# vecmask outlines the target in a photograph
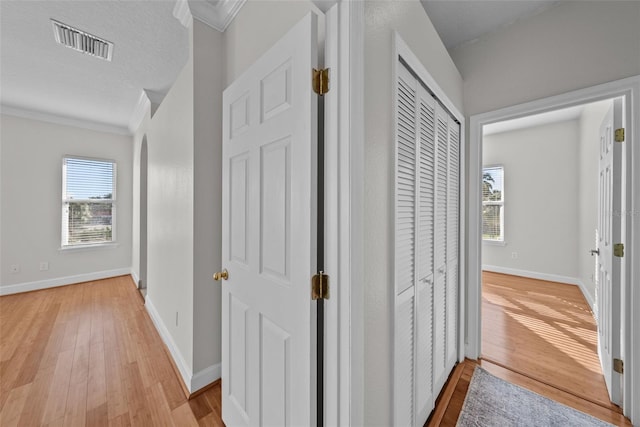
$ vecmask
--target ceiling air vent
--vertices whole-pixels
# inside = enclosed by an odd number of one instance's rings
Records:
[[[109,61],[112,59],[113,43],[107,41],[52,19],[54,34],[56,42],[70,48],[83,53]]]

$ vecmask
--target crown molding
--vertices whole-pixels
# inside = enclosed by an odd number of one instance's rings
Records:
[[[127,128],[105,123],[59,115],[47,112],[32,110],[10,105],[2,104],[0,107],[0,114],[40,121],[91,130],[101,132],[130,136],[133,133]]]
[[[185,28],[189,28],[192,24],[193,20],[193,17],[190,10],[189,5],[187,0],[177,0],[173,10],[173,15]]]
[[[137,130],[146,116],[150,108],[151,104],[149,99],[145,90],[141,90],[138,100],[135,106],[131,115],[128,127],[129,133],[133,135]]]
[[[189,7],[194,18],[219,31],[224,32],[229,24],[230,24],[244,4],[247,0],[221,0],[217,1],[209,0],[188,0]]]

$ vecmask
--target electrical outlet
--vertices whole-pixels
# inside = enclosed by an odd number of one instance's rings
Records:
[[[41,262],[39,267],[40,271],[45,271],[49,270],[49,263],[45,261]]]
[[[518,257],[518,252],[512,252],[511,254],[511,258],[513,259],[517,259]]]
[[[14,264],[10,266],[10,272],[14,274],[17,273],[19,273],[20,269],[20,268],[19,264]]]

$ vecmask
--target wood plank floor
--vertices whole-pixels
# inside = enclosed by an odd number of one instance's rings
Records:
[[[494,273],[483,272],[482,347],[483,359],[477,362],[468,360],[457,366],[438,402],[428,426],[455,426],[476,364],[498,377],[615,425],[631,426],[630,422],[621,414],[620,408],[610,403],[598,361],[596,345],[597,340],[595,323],[587,303],[578,287]]]
[[[185,396],[162,342],[144,308],[142,300],[129,276],[27,293],[0,297],[0,426],[165,426],[222,426],[220,383],[189,400]],[[517,362],[518,373],[486,360],[478,362],[492,374],[616,425],[631,426],[615,407],[597,404],[552,385],[553,378],[535,380],[543,370],[535,366],[537,357],[529,358],[512,356],[502,364]],[[559,328],[573,326],[571,335],[575,335],[583,347],[593,339],[588,336],[589,327],[576,326],[589,317],[584,313],[584,304],[565,294],[556,298],[575,308],[564,311],[549,303],[548,297],[540,296],[538,291],[533,292],[534,304],[511,292],[499,298],[487,292],[483,305],[484,315],[501,304],[520,316],[528,304],[545,305],[545,321]],[[455,426],[476,362],[466,361],[457,367],[439,401],[428,426]],[[493,331],[505,334],[502,340],[524,333],[519,328],[493,325]],[[542,336],[550,331],[554,337],[558,328],[538,328]],[[503,286],[493,285],[497,293],[506,292]],[[504,314],[501,321],[508,322],[511,316]],[[552,315],[559,315],[558,320],[551,320]],[[491,347],[483,343],[486,351]],[[533,344],[539,341],[531,337]]]
[[[587,302],[577,286],[569,285],[483,271],[482,358],[598,404],[617,409],[610,403],[597,352],[597,337],[596,324]]]
[[[129,275],[115,278],[21,294],[0,297],[0,426],[198,426],[221,426],[221,397],[219,384],[188,401],[162,342],[143,305],[143,301]]]

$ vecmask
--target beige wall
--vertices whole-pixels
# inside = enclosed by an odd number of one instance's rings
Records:
[[[134,192],[139,195],[140,148],[143,137],[147,134],[148,146],[148,299],[157,312],[176,346],[189,375],[193,375],[191,386],[198,387],[219,377],[221,358],[221,313],[220,288],[213,283],[211,275],[220,268],[221,232],[221,140],[223,64],[220,60],[223,51],[222,34],[195,19],[191,30],[189,59],[169,92],[152,117],[147,117],[134,137],[135,142],[133,150],[136,166]],[[134,210],[136,225],[134,245],[134,272],[139,273],[140,254],[139,237],[141,220],[139,200]]]
[[[500,165],[504,167],[504,215],[505,245],[484,242],[482,248],[482,266],[493,266],[576,279],[578,275],[578,255],[577,251],[579,206],[579,164],[578,160],[579,132],[578,119],[485,136],[483,148],[483,164],[487,166]],[[515,252],[517,258],[511,257]]]
[[[318,14],[318,29],[324,29],[324,15],[310,0],[250,0],[245,3],[232,22],[224,32],[224,45],[225,82],[224,87],[226,87],[273,45],[295,24],[307,14],[311,12]],[[321,30],[318,39],[324,41],[323,30]]]
[[[563,1],[542,13],[490,34],[473,43],[466,44],[453,50],[451,55],[464,79],[464,109],[468,116],[595,85],[640,74],[640,1]]]
[[[222,226],[221,222],[222,184],[222,105],[223,65],[219,58],[223,50],[223,35],[196,20],[194,24],[194,142],[194,258],[193,263],[194,297],[194,372],[198,372],[212,365],[221,363],[221,288],[217,283],[212,281],[212,275],[221,269],[221,240]]]
[[[393,296],[393,185],[394,181],[393,90],[391,73],[394,65],[392,38],[393,30],[397,31],[417,56],[457,108],[462,109],[462,80],[424,10],[418,1],[368,1],[364,3],[365,15],[365,118],[364,235],[364,326],[365,330],[364,343],[364,424],[368,426],[392,426],[392,362],[393,340],[392,336]]]
[[[89,280],[85,275],[118,270],[120,274],[127,274],[131,266],[132,196],[132,168],[131,137],[35,120],[15,117],[2,114],[0,129],[0,170],[2,187],[0,193],[1,266],[0,285],[7,292],[31,290],[24,287],[35,284],[46,288],[52,283],[60,285]],[[61,242],[62,161],[64,154],[115,160],[117,165],[116,238],[118,246],[92,249],[60,250]],[[39,271],[40,262],[49,262],[48,271]],[[20,266],[19,273],[11,273],[9,267],[15,264]]]
[[[183,360],[176,363],[186,365],[187,370],[193,372],[193,305],[194,289],[193,284],[194,220],[194,158],[193,115],[194,101],[193,78],[193,56],[191,51],[188,61],[151,120],[147,131],[148,145],[148,275],[147,302],[153,305],[172,338]],[[193,35],[190,30],[190,50]]]

